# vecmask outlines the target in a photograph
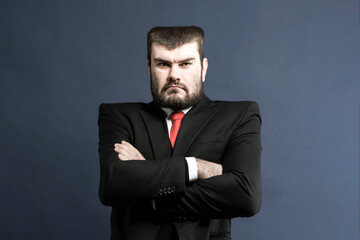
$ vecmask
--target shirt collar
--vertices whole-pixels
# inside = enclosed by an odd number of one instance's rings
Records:
[[[162,107],[161,108],[165,113],[168,118],[170,114],[174,112],[174,110],[170,108],[166,108]],[[191,107],[181,110],[179,111],[181,111],[185,114],[187,114],[187,113],[192,107],[191,105]]]

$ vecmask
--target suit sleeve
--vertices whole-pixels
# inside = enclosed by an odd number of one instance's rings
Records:
[[[259,211],[261,204],[261,182],[260,167],[261,153],[260,130],[261,120],[257,104],[254,102],[250,102],[246,113],[233,132],[229,143],[224,153],[222,161],[223,171],[223,175],[197,181],[186,187],[185,193],[172,201],[157,201],[158,213],[168,216],[182,218],[219,218],[248,217],[254,215]]]
[[[184,158],[178,157],[155,161],[151,160],[142,161],[138,160],[128,161],[121,161],[114,149],[114,144],[119,143],[123,140],[133,143],[132,124],[125,115],[117,114],[115,115],[112,111],[106,104],[101,104],[99,110],[99,144],[100,166],[100,174],[99,197],[103,204],[109,206],[116,206],[130,203],[135,204],[138,202],[149,202],[158,196],[159,192],[175,194],[185,191],[186,162]]]

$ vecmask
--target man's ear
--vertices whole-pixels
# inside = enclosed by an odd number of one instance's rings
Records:
[[[148,59],[147,62],[147,66],[149,75],[151,75],[151,67]]]
[[[207,58],[203,58],[202,69],[202,82],[205,82],[206,73],[207,73],[208,64],[208,60]]]

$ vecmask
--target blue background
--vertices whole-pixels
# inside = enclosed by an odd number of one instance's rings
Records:
[[[205,31],[205,54],[210,61],[204,90],[210,98],[224,100],[255,100],[259,103],[263,117],[262,136],[263,207],[255,217],[233,220],[233,239],[260,240],[265,239],[320,240],[359,239],[359,203],[360,31],[359,0],[309,0],[171,1],[167,0],[149,1],[82,0],[76,1],[20,1],[0,0],[0,191],[0,239],[109,239],[109,209],[101,205],[97,195],[99,175],[97,122],[98,106],[101,102],[151,101],[150,85],[146,67],[146,33],[152,27],[158,25],[200,25]]]

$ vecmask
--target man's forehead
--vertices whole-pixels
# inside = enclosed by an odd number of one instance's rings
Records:
[[[199,59],[198,43],[194,41],[192,42],[186,43],[176,48],[172,49],[158,43],[153,43],[152,46],[152,59],[157,58],[163,59],[166,60],[181,61],[181,60],[190,58]]]

